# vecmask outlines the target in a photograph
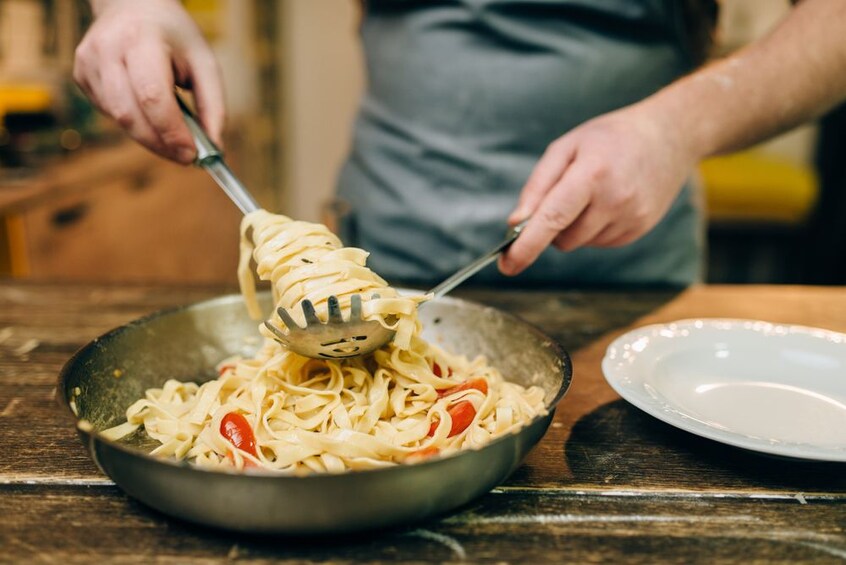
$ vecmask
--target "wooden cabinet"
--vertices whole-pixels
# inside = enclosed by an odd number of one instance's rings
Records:
[[[205,172],[165,161],[129,143],[115,148],[95,150],[80,158],[85,162],[57,165],[39,179],[27,198],[19,198],[3,207],[3,195],[0,191],[0,209],[5,223],[8,269],[16,276],[44,280],[117,282],[126,281],[144,281],[186,283],[234,283],[238,254],[238,230],[241,214]]]

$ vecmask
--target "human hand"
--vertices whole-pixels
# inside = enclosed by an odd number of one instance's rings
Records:
[[[97,18],[77,48],[73,76],[78,85],[101,111],[114,119],[137,141],[158,154],[182,163],[190,163],[196,155],[194,143],[174,97],[174,86],[179,85],[193,90],[201,123],[214,142],[220,145],[224,119],[224,106],[221,76],[214,55],[194,22],[176,0],[98,0],[92,2]]]
[[[697,161],[693,150],[687,147],[668,116],[661,114],[660,109],[641,103],[599,117],[587,122],[554,141],[540,159],[522,190],[518,205],[507,221],[512,225],[531,217],[520,236],[500,259],[499,268],[505,275],[516,275],[531,265],[550,244],[563,251],[571,251],[582,246],[615,247],[633,242],[651,230],[666,213]]]

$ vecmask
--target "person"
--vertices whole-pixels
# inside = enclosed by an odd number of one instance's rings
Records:
[[[343,223],[342,239],[371,252],[370,266],[389,280],[436,282],[500,241],[507,225],[529,219],[519,238],[499,260],[499,271],[529,284],[655,283],[685,285],[701,279],[703,246],[700,213],[689,179],[700,159],[747,146],[822,114],[846,96],[846,3],[841,0],[801,0],[770,34],[728,57],[694,70],[697,60],[690,46],[690,6],[711,6],[714,1],[628,0],[453,0],[449,2],[367,0],[361,30],[369,82],[353,132],[352,151],[339,177],[338,194],[351,208]],[[182,163],[191,163],[195,149],[172,96],[174,83],[193,89],[203,125],[219,143],[225,115],[220,73],[209,46],[176,0],[91,0],[96,19],[77,49],[74,78],[95,104],[149,149]],[[499,283],[497,269],[490,269],[482,280]]]

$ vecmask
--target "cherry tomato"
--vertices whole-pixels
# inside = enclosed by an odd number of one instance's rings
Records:
[[[441,378],[443,377],[443,372],[441,368],[437,363],[433,363],[433,367],[432,369],[433,373],[436,377]],[[451,368],[448,367],[447,370],[448,371],[447,376],[452,376],[453,372]]]
[[[253,431],[246,419],[242,414],[235,412],[230,412],[223,417],[220,426],[220,433],[234,446],[238,449],[257,457],[256,442]]]
[[[488,391],[488,384],[484,378],[475,378],[467,381],[461,384],[451,388],[438,391],[438,398],[442,398],[462,391],[473,389],[480,391],[482,394],[487,395]]]
[[[452,437],[466,430],[472,422],[476,415],[476,411],[472,403],[468,401],[461,401],[447,409],[452,421],[452,427],[447,437]],[[430,426],[428,436],[433,437],[440,422],[435,420]]]
[[[248,459],[244,458],[243,463],[244,468],[258,467],[253,461]],[[235,464],[235,459],[233,451],[229,450],[226,454],[227,458],[234,467]]]
[[[438,455],[440,452],[439,448],[434,446],[430,446],[411,453],[406,457],[406,462],[418,462]]]

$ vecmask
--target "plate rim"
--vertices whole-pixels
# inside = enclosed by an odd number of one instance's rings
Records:
[[[692,329],[696,330],[711,329],[741,330],[765,335],[784,336],[799,334],[834,342],[839,345],[846,345],[846,333],[812,326],[742,318],[698,317],[650,324],[633,328],[614,339],[607,347],[601,363],[602,374],[609,386],[628,403],[655,418],[684,431],[717,442],[755,452],[795,459],[823,462],[846,462],[846,448],[827,448],[805,443],[774,444],[729,430],[720,430],[704,424],[673,403],[644,402],[639,396],[629,394],[630,388],[621,383],[619,371],[614,365],[617,361],[611,356],[625,344],[663,329]],[[660,409],[668,406],[674,409],[670,412]]]

